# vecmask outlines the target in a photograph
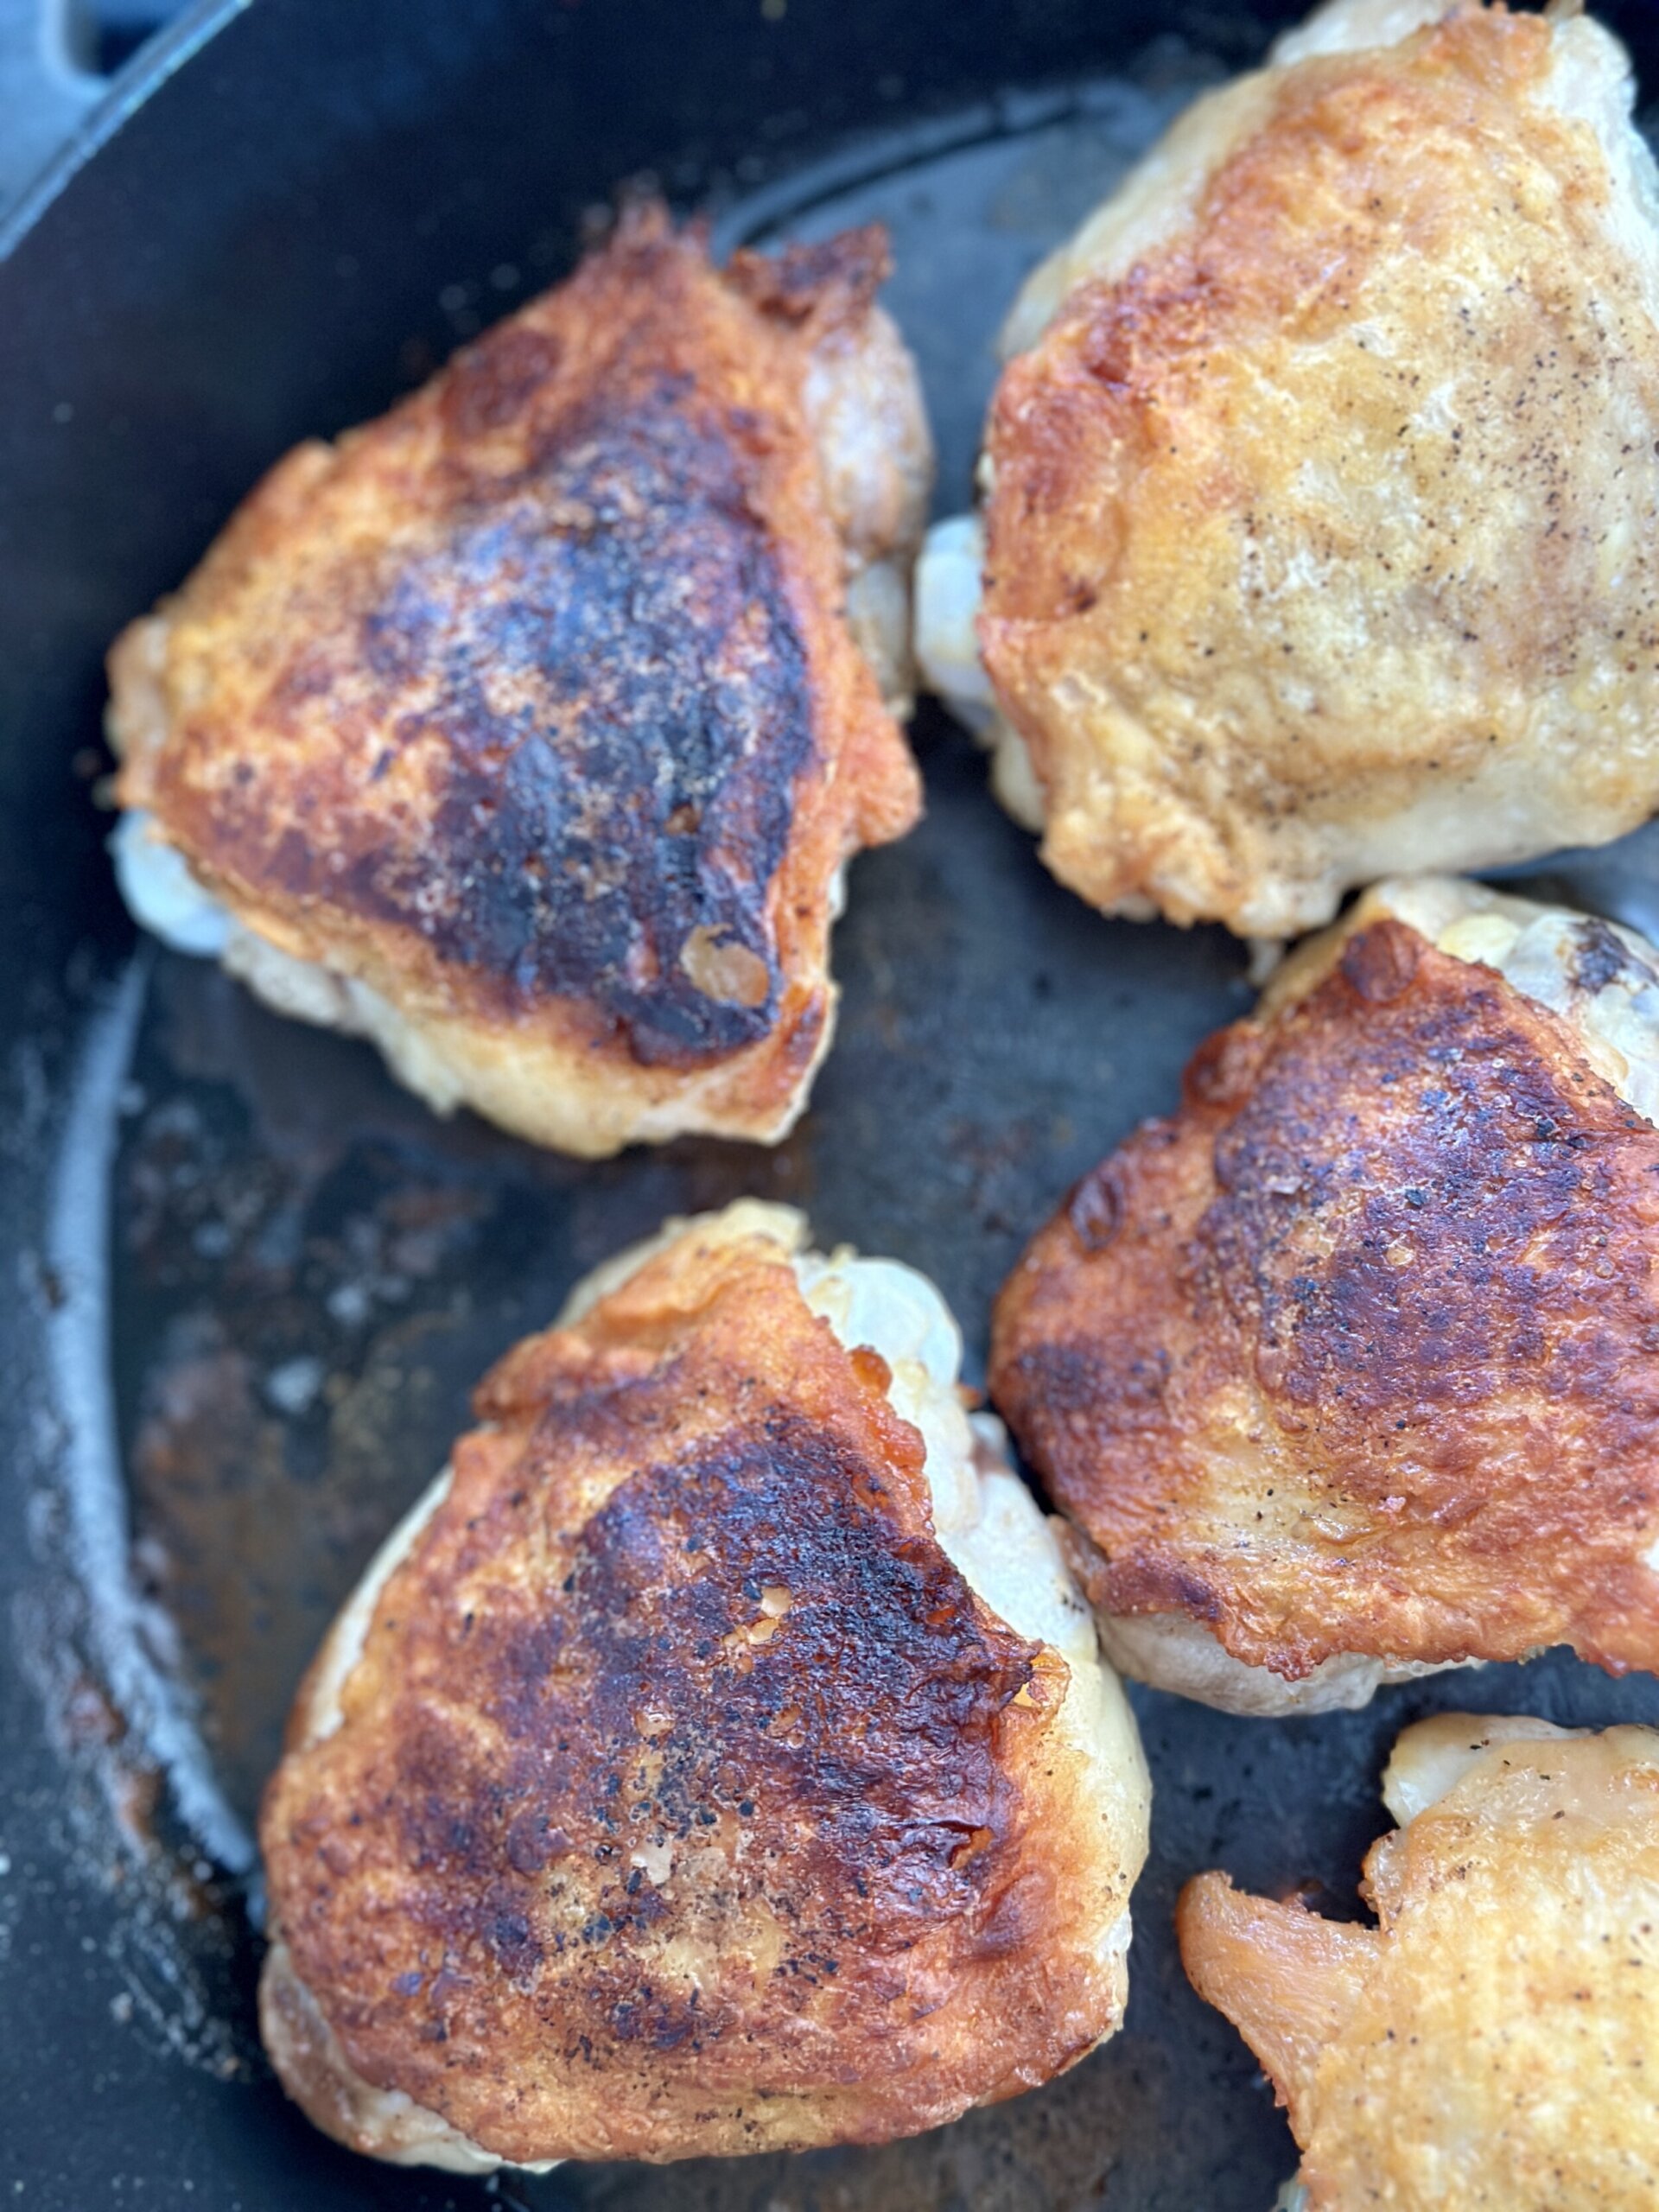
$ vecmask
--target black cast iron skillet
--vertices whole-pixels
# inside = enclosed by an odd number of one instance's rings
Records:
[[[328,2145],[287,2105],[259,2056],[251,2014],[259,1898],[247,1829],[299,1668],[375,1541],[441,1462],[475,1375],[518,1334],[547,1321],[572,1276],[662,1217],[753,1190],[805,1204],[823,1236],[906,1258],[938,1279],[980,1352],[989,1300],[1019,1244],[1071,1180],[1141,1116],[1166,1107],[1191,1046],[1248,1004],[1238,948],[1219,933],[1106,924],[1053,884],[985,792],[982,764],[937,710],[917,721],[931,811],[915,836],[859,864],[835,957],[847,988],[840,1039],[802,1129],[776,1153],[690,1142],[594,1168],[536,1154],[468,1119],[441,1125],[391,1084],[366,1049],[278,1021],[207,968],[136,947],[103,857],[100,652],[118,626],[181,576],[241,492],[290,441],[375,412],[484,322],[568,267],[594,205],[645,170],[682,206],[712,208],[722,244],[882,215],[900,257],[890,298],[922,360],[942,446],[941,507],[964,505],[994,327],[1016,282],[1194,88],[1254,59],[1287,9],[1143,0],[958,0],[900,9],[851,0],[258,0],[245,11],[218,0],[139,67],[0,239],[0,2206],[178,2208],[524,2205],[1111,2207],[1114,2212],[1263,2212],[1294,2153],[1242,2043],[1186,1989],[1169,1930],[1178,1883],[1208,1865],[1348,1911],[1360,1853],[1382,1825],[1376,1777],[1395,1729],[1426,1708],[1463,1704],[1593,1723],[1659,1716],[1659,1689],[1554,1659],[1387,1693],[1362,1715],[1253,1725],[1136,1692],[1156,1788],[1153,1858],[1138,1892],[1128,2030],[1049,2090],[889,2151],[463,2183],[376,2167]],[[1592,907],[1659,924],[1656,844],[1649,835],[1541,872]],[[1643,0],[1605,9],[1659,88],[1659,22]]]

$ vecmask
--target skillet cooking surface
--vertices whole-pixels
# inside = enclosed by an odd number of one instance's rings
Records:
[[[35,1567],[16,1547],[15,1630],[32,1685],[0,1845],[0,2086],[20,2202],[472,2204],[751,2207],[1077,2205],[1264,2212],[1295,2153],[1243,2044],[1185,1985],[1170,1923],[1179,1882],[1206,1866],[1349,1913],[1361,1853],[1383,1824],[1376,1781],[1397,1728],[1440,1706],[1529,1710],[1561,1721],[1659,1720],[1659,1689],[1555,1659],[1386,1692],[1362,1714],[1252,1725],[1135,1689],[1155,1787],[1153,1854],[1137,1893],[1128,2031],[1050,2089],[889,2150],[461,2183],[372,2168],[328,2146],[284,2106],[256,2044],[250,1828],[298,1672],[377,1541],[440,1465],[478,1374],[516,1337],[548,1321],[575,1276],[662,1218],[752,1192],[804,1205],[821,1240],[907,1259],[940,1283],[980,1361],[990,1300],[1020,1243],[1071,1180],[1143,1116],[1166,1109],[1197,1040],[1249,1005],[1240,949],[1224,934],[1107,923],[1056,886],[987,792],[982,760],[931,702],[916,721],[929,817],[911,839],[857,862],[834,958],[844,990],[839,1038],[802,1127],[776,1151],[691,1141],[591,1166],[537,1153],[467,1117],[443,1125],[392,1084],[369,1050],[267,1014],[210,965],[132,946],[100,874],[99,821],[60,764],[95,736],[96,653],[120,620],[180,575],[232,497],[290,436],[379,408],[454,342],[569,264],[580,207],[652,154],[677,200],[715,203],[720,247],[886,220],[899,265],[887,297],[920,359],[941,451],[940,512],[966,505],[996,322],[1026,268],[1090,207],[1185,99],[1260,46],[1259,23],[1217,16],[1159,40],[1054,10],[1031,55],[1070,65],[1065,86],[969,102],[971,70],[887,67],[874,30],[858,89],[841,54],[838,119],[816,114],[809,56],[792,110],[763,81],[728,168],[715,122],[680,167],[664,87],[540,210],[466,137],[488,108],[470,79],[440,100],[427,79],[461,59],[390,23],[374,53],[428,124],[348,112],[337,168],[305,199],[231,178],[232,228],[161,277],[99,271],[45,376],[75,385],[74,346],[124,329],[149,344],[51,408],[60,434],[90,416],[72,513],[48,524],[20,654],[41,677],[14,719],[37,750],[8,754],[7,912],[33,898],[39,938],[7,949],[9,1018],[19,1023],[12,1222],[25,1261],[10,1417],[27,1419]],[[1534,874],[1638,926],[1659,926],[1656,833]],[[257,62],[238,44],[315,28],[321,11],[269,1],[222,41],[228,86]],[[524,134],[536,96],[499,106],[526,10],[481,16],[501,128]],[[216,45],[91,170],[15,261],[8,282],[150,118],[220,62]],[[958,24],[982,77],[1027,58],[1001,10]],[[792,9],[761,31],[721,10],[734,54],[789,53]],[[429,127],[441,176],[409,201],[405,164]],[[163,452],[110,443],[117,411],[158,428]],[[372,75],[363,55],[334,54],[335,93]],[[334,288],[321,318],[308,290],[327,238]],[[565,79],[524,32],[537,94]],[[66,950],[92,923],[98,939],[63,988]],[[25,557],[11,479],[4,480],[11,557]],[[159,195],[158,270],[181,208]]]

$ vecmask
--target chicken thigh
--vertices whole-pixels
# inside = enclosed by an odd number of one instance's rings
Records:
[[[1659,808],[1659,173],[1633,124],[1628,58],[1612,35],[1568,5],[1532,16],[1465,0],[1338,0],[1276,47],[1267,67],[1199,100],[1080,232],[1034,274],[1014,310],[984,447],[982,521],[942,524],[923,561],[918,642],[928,678],[999,747],[996,784],[1062,881],[1109,912],[1223,921],[1240,934],[1279,938],[1329,919],[1345,890],[1398,869],[1474,868],[1624,834]]]
[[[1046,1521],[1003,1458],[995,1421],[971,1426],[956,1385],[961,1340],[932,1287],[898,1264],[810,1252],[798,1214],[746,1201],[623,1255],[577,1293],[557,1328],[519,1344],[485,1382],[450,1469],[386,1546],[332,1631],[301,1691],[261,1822],[272,1935],[261,1993],[265,2043],[288,2088],[328,2133],[380,2158],[470,2170],[573,2158],[653,2158],[889,2139],[1046,2081],[1110,2035],[1123,2016],[1131,1889],[1147,1851],[1149,1788],[1132,1716]]]
[[[997,1304],[991,1367],[992,1395],[1072,1525],[1066,1540],[1115,1663],[1147,1681],[1243,1713],[1363,1704],[1382,1681],[1448,1663],[1518,1658],[1560,1643],[1614,1672],[1659,1665],[1659,955],[1630,931],[1452,879],[1385,883],[1283,967],[1255,1016],[1211,1037],[1189,1065],[1179,1112],[1142,1127],[1080,1184],[1017,1265]]]
[[[1659,2197],[1659,2107],[1653,2092],[1655,1986],[1659,1980],[1659,1732],[1635,1726],[1579,1734],[1531,1719],[1443,1714],[1408,1729],[1397,1742],[1383,1790],[1399,1828],[1372,1846],[1363,1885],[1377,1926],[1326,1921],[1300,1905],[1242,1895],[1216,1872],[1187,1885],[1177,1916],[1183,1959],[1198,1991],[1236,2024],[1274,2083],[1303,2155],[1299,2183],[1284,2202],[1313,2212],[1649,2212]]]
[[[111,735],[121,758],[117,865],[134,913],[183,950],[213,953],[279,1009],[373,1038],[401,1077],[441,1111],[464,1103],[534,1141],[588,1156],[693,1129],[772,1141],[798,1115],[834,1024],[828,940],[849,855],[903,833],[918,812],[918,780],[891,709],[906,704],[908,570],[925,512],[931,456],[913,364],[874,297],[887,260],[877,230],[714,269],[700,238],[642,207],[567,283],[497,327],[391,414],[336,442],[300,446],[257,487],[180,593],[126,632],[111,653]]]

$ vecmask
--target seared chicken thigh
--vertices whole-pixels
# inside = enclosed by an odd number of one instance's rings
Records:
[[[1142,1127],[1080,1185],[1015,1268],[998,1301],[990,1376],[994,1398],[1073,1525],[1067,1540],[1115,1663],[1148,1681],[1245,1713],[1364,1703],[1380,1681],[1449,1663],[1516,1658],[1560,1643],[1614,1672],[1659,1664],[1659,955],[1629,931],[1448,879],[1385,883],[1281,969],[1255,1016],[1211,1037],[1189,1065],[1179,1112]]]
[[[1477,868],[1626,832],[1659,807],[1659,173],[1632,123],[1629,62],[1612,36],[1568,6],[1533,16],[1459,0],[1338,0],[1278,45],[1268,67],[1198,101],[1084,229],[1033,275],[1012,315],[983,458],[984,522],[943,524],[923,559],[918,646],[930,680],[1000,746],[996,784],[1061,880],[1106,912],[1222,921],[1240,933],[1281,938],[1330,918],[1345,889],[1394,870]]]
[[[1239,1894],[1223,1874],[1204,1874],[1182,1893],[1178,1921],[1183,1958],[1198,1991],[1234,2021],[1271,2079],[1302,2152],[1299,2212],[1649,2212],[1659,2198],[1659,2101],[1654,2094],[1656,1982],[1659,1982],[1659,1733],[1640,1726],[1570,1734],[1540,1720],[1442,1714],[1405,1731],[1385,1777],[1384,1799],[1401,1826],[1371,1847],[1363,1885],[1376,1927],[1324,1920],[1300,1905]]]
[[[478,1392],[479,1427],[371,1569],[303,1683],[261,1822],[273,1937],[261,1992],[264,2039],[285,2084],[321,2127],[364,2152],[467,2171],[572,2158],[662,2158],[894,2138],[1047,2080],[1110,2035],[1123,2015],[1131,1889],[1147,1848],[1148,1785],[1133,1719],[1046,1521],[1002,1457],[995,1422],[971,1425],[956,1386],[961,1340],[932,1287],[902,1266],[807,1251],[805,1224],[789,1210],[746,1201],[621,1256],[575,1295],[559,1326],[511,1351]]]
[[[442,1111],[462,1102],[535,1141],[589,1156],[691,1129],[775,1141],[798,1115],[834,1024],[827,944],[849,856],[903,833],[918,811],[918,781],[892,711],[908,703],[907,574],[925,511],[931,456],[912,362],[874,298],[887,262],[879,231],[713,268],[700,239],[642,209],[566,283],[501,325],[391,414],[336,442],[300,446],[254,492],[181,591],[124,633],[111,654],[111,734],[122,759],[118,867],[135,913],[184,950],[213,953],[281,1010],[372,1037],[402,1078]]]

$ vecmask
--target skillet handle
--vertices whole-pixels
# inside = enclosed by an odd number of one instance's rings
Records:
[[[105,80],[80,65],[72,52],[66,0],[0,0],[0,213],[8,209],[60,148],[106,88]]]

